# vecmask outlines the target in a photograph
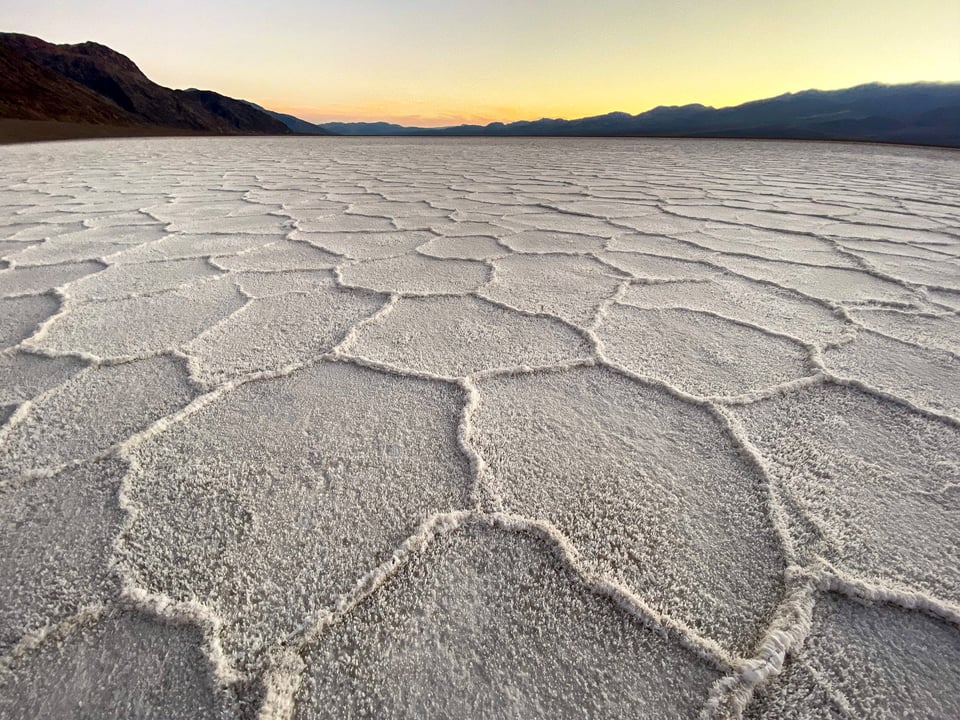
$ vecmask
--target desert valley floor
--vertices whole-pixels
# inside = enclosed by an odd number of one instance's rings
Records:
[[[0,718],[494,718],[960,718],[960,152],[929,149],[750,141],[277,139],[247,138],[97,141],[0,147],[0,635]]]

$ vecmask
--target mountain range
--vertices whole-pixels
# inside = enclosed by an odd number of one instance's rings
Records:
[[[0,32],[0,140],[127,135],[200,134],[467,136],[623,136],[773,138],[893,142],[960,147],[960,83],[868,84],[841,90],[809,90],[718,109],[703,105],[663,106],[638,114],[618,112],[570,120],[544,118],[540,120],[433,128],[411,127],[384,122],[314,123],[208,90],[167,88],[150,81],[131,59],[103,45],[91,42],[60,46],[26,35]]]
[[[635,115],[619,112],[571,120],[553,119],[434,128],[405,127],[386,123],[327,123],[314,127],[344,135],[524,136],[619,136],[773,138],[866,141],[923,144],[960,147],[960,83],[919,83],[892,85],[873,83],[845,89],[828,91],[808,90],[723,108],[715,108],[699,104],[660,107]],[[296,132],[310,132],[300,124]]]

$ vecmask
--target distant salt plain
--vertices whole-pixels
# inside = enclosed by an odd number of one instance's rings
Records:
[[[651,718],[957,718],[960,706],[960,157],[955,151],[807,143],[643,140],[390,140],[247,138],[101,141],[0,147],[0,534],[0,718],[642,717]]]

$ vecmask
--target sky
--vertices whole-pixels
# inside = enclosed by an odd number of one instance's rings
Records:
[[[960,2],[956,0],[475,0],[213,0],[0,0],[0,30],[31,34],[56,43],[97,41],[131,57],[152,80],[169,87],[211,89],[314,121],[380,120],[426,126],[557,117],[573,118],[615,111],[638,113],[656,106],[697,102],[718,107],[810,88],[835,89],[867,82],[960,81]]]

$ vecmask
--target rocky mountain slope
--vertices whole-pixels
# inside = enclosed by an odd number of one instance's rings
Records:
[[[208,134],[292,134],[291,130],[283,123],[244,102],[211,91],[170,89],[153,82],[127,57],[105,46],[91,42],[69,45],[56,45],[28,35],[1,33],[0,39],[0,117],[8,119],[57,121],[126,127],[166,128]]]

